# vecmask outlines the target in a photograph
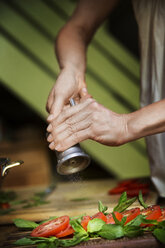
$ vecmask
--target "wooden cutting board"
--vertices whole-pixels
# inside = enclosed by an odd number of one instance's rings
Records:
[[[47,196],[45,200],[49,201],[49,203],[35,207],[26,209],[23,208],[19,205],[15,206],[16,210],[6,215],[0,216],[0,224],[4,224],[11,223],[14,218],[21,218],[35,221],[39,221],[47,219],[52,216],[59,216],[64,215],[75,216],[84,214],[91,215],[98,211],[98,200],[101,200],[104,205],[108,206],[109,211],[113,210],[114,206],[116,206],[119,199],[119,195],[108,195],[108,190],[112,188],[117,185],[117,180],[108,179],[110,180],[105,179],[107,180],[77,181],[58,183],[52,192]],[[37,186],[38,187],[16,188],[10,189],[17,192],[19,200],[23,199],[27,199],[33,196],[35,192],[40,192],[47,189],[41,185],[41,187]],[[156,192],[152,191],[144,198],[146,204],[151,205],[155,204],[158,197]],[[134,207],[139,206],[139,202],[137,201],[131,206]]]
[[[138,248],[142,248],[140,247],[147,248],[162,248],[165,246],[164,245],[157,241],[152,235],[153,234],[147,234],[134,238],[129,238],[125,237],[120,239],[114,240],[108,240],[100,238],[90,239],[89,241],[83,242],[78,245],[74,246],[76,248],[84,248],[82,247],[91,248]],[[18,231],[14,231],[9,234],[7,240],[2,243],[2,247],[0,243],[0,248],[20,248],[20,247],[13,244],[15,241],[21,238],[28,237],[30,236],[30,232],[24,231],[20,231],[16,230]],[[23,248],[32,248],[32,245],[28,245],[26,246],[21,246]],[[36,248],[35,244],[33,247]]]

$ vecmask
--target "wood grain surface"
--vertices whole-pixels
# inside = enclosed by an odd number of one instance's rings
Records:
[[[120,195],[108,195],[108,190],[114,187],[117,183],[117,181],[111,179],[107,180],[98,180],[84,181],[82,180],[76,181],[75,177],[71,182],[67,182],[59,183],[49,195],[47,195],[46,200],[50,203],[27,209],[21,207],[20,205],[14,206],[16,210],[6,215],[1,216],[0,220],[0,224],[4,224],[11,223],[14,218],[21,218],[35,221],[39,221],[47,219],[52,216],[59,216],[64,215],[75,216],[79,215],[84,214],[92,215],[98,211],[98,200],[102,200],[103,204],[108,206],[109,211],[111,211],[117,203],[119,199]],[[18,195],[19,200],[23,199],[27,199],[33,196],[35,192],[40,192],[47,189],[43,187],[36,186],[38,187],[16,188],[12,188],[12,190],[16,191]],[[156,203],[157,199],[157,192],[151,191],[144,199],[147,204],[152,205]],[[131,206],[134,207],[139,206],[139,202],[137,201]]]
[[[107,240],[99,238],[95,239],[90,239],[89,241],[83,242],[78,245],[74,246],[75,247],[79,247],[79,248],[83,247],[98,248],[142,248],[163,248],[164,246],[157,241],[151,234],[147,234],[142,236],[134,238],[129,238],[125,237],[120,239],[114,240]],[[19,239],[24,237],[28,237],[30,234],[30,232],[24,231],[15,231],[11,233],[10,233],[6,241],[4,241],[1,245],[0,243],[0,248],[29,248],[36,247],[35,245],[21,246],[17,246],[13,244],[14,242],[15,241]]]

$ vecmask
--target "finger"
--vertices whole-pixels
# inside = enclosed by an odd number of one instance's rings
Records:
[[[53,141],[53,137],[50,133],[47,138],[47,141],[51,143]]]
[[[61,143],[58,143],[54,145],[52,145],[53,148],[58,151],[63,151],[74,145],[83,141],[89,138],[90,138],[90,128],[87,128],[87,129],[79,131],[75,133],[74,133],[71,135]]]
[[[88,93],[88,92],[86,87],[82,88],[79,93],[79,94],[81,98],[89,94]]]
[[[87,99],[83,102],[77,105],[71,107],[66,110],[65,110],[55,119],[53,124],[57,127],[59,125],[69,118],[82,110],[86,107],[93,102],[93,99],[89,98]]]
[[[49,144],[49,148],[52,150],[55,150],[55,146],[54,142],[53,142]]]
[[[48,99],[46,105],[46,109],[49,114],[50,112],[50,110],[54,100],[54,93],[53,89],[52,89],[48,97]]]
[[[52,135],[56,140],[56,136],[62,133],[68,132],[68,130],[75,131],[83,129],[83,125],[85,128],[91,124],[89,117],[90,115],[90,111],[85,111],[81,110],[83,111],[78,112],[74,115],[72,116],[64,122],[57,126],[55,124],[53,129],[52,127]],[[51,123],[54,124],[54,122]]]
[[[64,105],[64,101],[62,97],[62,96],[58,97],[55,97],[54,103],[52,105],[50,110],[50,114],[54,115],[53,116],[53,118],[56,118],[60,113],[61,112]]]
[[[47,132],[52,132],[53,129],[52,124],[49,124],[47,128]]]

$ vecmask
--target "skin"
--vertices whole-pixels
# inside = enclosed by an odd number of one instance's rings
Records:
[[[112,9],[116,5],[117,1],[103,0],[81,0],[71,18],[62,29],[58,35],[56,42],[56,53],[61,71],[54,86],[49,95],[47,105],[47,109],[49,113],[48,120],[49,124],[47,130],[50,133],[47,139],[50,144],[49,146],[51,150],[63,151],[75,144],[87,139],[91,139],[102,144],[110,146],[118,146],[143,137],[165,131],[165,99],[149,105],[134,112],[127,114],[119,114],[111,111],[95,101],[89,94],[86,87],[85,77],[86,61],[86,55],[87,47],[95,32],[99,26],[105,19]],[[76,100],[77,105],[70,107],[69,102],[70,97]]]

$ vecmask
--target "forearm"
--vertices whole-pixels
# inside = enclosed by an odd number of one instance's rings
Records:
[[[127,132],[128,136],[127,137],[128,141],[139,139],[139,138],[151,135],[158,133],[165,132],[165,99],[158,102],[156,102],[140,109],[139,110],[134,112],[127,115]]]
[[[81,30],[81,28],[74,26],[69,23],[64,26],[64,27],[60,32],[56,41],[56,53],[58,60],[60,68],[61,69],[71,69],[83,75],[84,75],[86,67],[86,50],[87,44],[86,39],[87,39],[83,34],[83,30]]]
[[[118,0],[101,0],[103,1],[97,0],[79,0],[76,8],[70,19],[62,29],[59,34],[56,41],[56,53],[61,70],[62,69],[67,68],[72,69],[78,71],[83,74],[84,74],[86,67],[86,54],[87,46],[91,39],[92,39],[93,35],[99,26],[105,19],[112,10],[116,4],[117,4]]]

